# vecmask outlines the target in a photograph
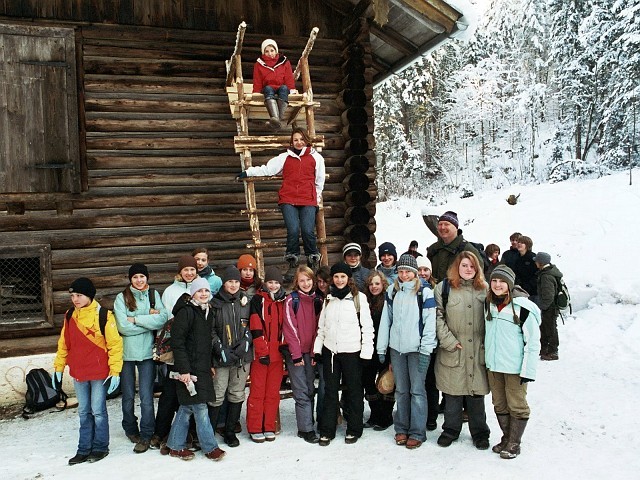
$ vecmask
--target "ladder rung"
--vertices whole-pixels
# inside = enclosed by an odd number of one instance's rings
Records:
[[[258,176],[246,177],[240,180],[243,180],[241,181],[256,182],[279,181],[283,179],[283,177],[279,175],[275,175],[277,176]],[[329,174],[325,174],[325,179],[329,179],[330,175]]]
[[[290,136],[285,136],[265,135],[263,136],[238,136],[234,137],[234,148],[236,153],[241,153],[246,150],[254,151],[258,151],[270,149],[276,149],[289,146]],[[316,135],[312,140],[314,147],[321,148],[325,146],[323,135]]]
[[[271,242],[263,242],[258,245],[252,244],[246,244],[246,247],[250,249],[266,249],[279,247],[286,246],[286,242],[273,241]],[[326,237],[325,239],[318,238],[317,241],[318,244],[332,244],[342,242],[344,242],[344,237],[334,236],[330,237]]]
[[[282,211],[278,208],[263,208],[261,209],[256,209],[252,210],[246,209],[240,211],[241,214],[246,214],[250,215],[252,214],[275,213],[279,213]],[[323,206],[318,208],[321,211],[330,211],[332,207],[330,206]]]
[[[262,208],[262,209],[245,210],[241,210],[240,214],[247,214],[251,215],[252,214],[273,213],[279,213],[281,209],[275,208],[270,209],[266,208]]]

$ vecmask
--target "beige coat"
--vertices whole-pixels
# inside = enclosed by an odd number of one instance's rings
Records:
[[[437,306],[437,336],[439,344],[435,367],[436,383],[438,390],[451,395],[485,395],[489,393],[489,389],[485,361],[484,339],[485,335],[484,304],[487,289],[474,290],[472,282],[463,280],[459,289],[450,287],[448,300],[445,314],[442,307],[442,293],[443,283],[441,282],[435,287],[435,295]],[[462,349],[455,348],[458,343],[462,344]]]

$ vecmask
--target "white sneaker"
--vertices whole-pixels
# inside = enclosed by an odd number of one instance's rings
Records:
[[[273,432],[265,432],[264,435],[265,440],[269,442],[275,441],[276,437],[275,433]]]
[[[250,436],[252,441],[256,443],[261,443],[265,442],[265,434],[261,433],[251,433]]]

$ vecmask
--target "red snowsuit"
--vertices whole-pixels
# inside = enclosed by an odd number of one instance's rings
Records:
[[[249,433],[275,432],[277,415],[280,399],[279,391],[283,375],[283,358],[279,348],[283,343],[284,300],[285,296],[282,289],[275,294],[276,299],[271,298],[270,294],[261,289],[253,298],[251,302],[250,328],[253,339],[254,351],[254,359],[251,365],[251,376],[250,391],[247,404],[247,429]],[[269,366],[260,362],[261,357],[269,357]]]

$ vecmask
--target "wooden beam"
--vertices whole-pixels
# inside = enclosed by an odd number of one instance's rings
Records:
[[[417,5],[423,3],[423,0],[389,0],[392,4],[406,13],[429,29],[437,33],[441,33],[446,30],[445,26],[437,22],[419,9],[413,8],[412,3]]]
[[[373,23],[370,23],[370,33],[377,37],[387,44],[405,55],[410,55],[414,53],[418,50],[418,46],[402,35],[394,30],[386,26],[380,27]]]
[[[412,14],[411,10],[415,11],[425,20],[430,21],[433,25],[428,25],[430,29],[437,33],[441,33],[445,30],[449,33],[452,31],[456,21],[460,16],[455,10],[447,11],[448,15],[442,12],[445,10],[441,6],[442,2],[438,2],[440,9],[436,8],[432,3],[437,3],[427,0],[389,0],[394,4],[407,13],[411,15],[421,22],[423,20]]]

